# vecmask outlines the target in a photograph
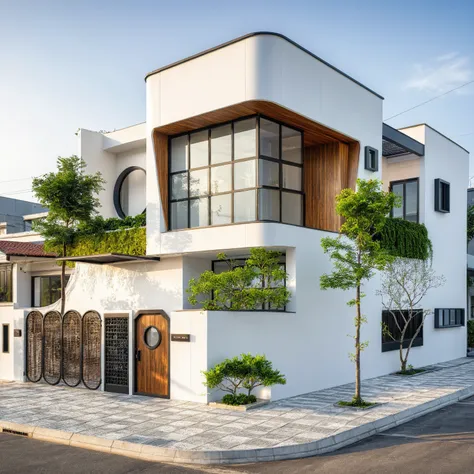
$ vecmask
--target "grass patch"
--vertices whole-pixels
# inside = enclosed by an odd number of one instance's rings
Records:
[[[340,407],[348,407],[365,409],[373,406],[377,404],[378,403],[372,402],[368,402],[361,399],[360,400],[344,401],[339,401],[335,404]]]
[[[415,369],[416,368],[412,368],[404,371],[399,371],[395,373],[396,375],[405,376],[409,376],[414,375],[425,372],[428,370],[426,369],[421,368]]]

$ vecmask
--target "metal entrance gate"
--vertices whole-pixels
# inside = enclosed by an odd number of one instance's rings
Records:
[[[38,382],[42,379],[49,384],[55,385],[62,381],[73,388],[82,382],[84,386],[92,390],[99,388],[101,384],[101,319],[97,311],[89,311],[85,313],[83,318],[77,311],[68,311],[62,318],[58,311],[50,311],[43,316],[39,311],[32,311],[26,317],[26,377],[32,382]]]
[[[129,321],[128,316],[114,315],[105,315],[105,388],[106,391],[122,393],[129,393]]]

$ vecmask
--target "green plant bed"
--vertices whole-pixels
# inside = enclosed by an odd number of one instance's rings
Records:
[[[335,405],[339,407],[343,407],[345,408],[347,407],[359,409],[366,409],[374,407],[379,404],[375,402],[368,402],[363,400],[355,401],[357,400],[352,400],[350,401],[338,401]]]
[[[402,371],[398,371],[394,374],[396,375],[403,376],[410,376],[422,373],[428,371],[428,369],[421,368],[415,369],[416,368],[413,368]]]
[[[228,405],[236,406],[252,404],[257,402],[257,398],[253,395],[239,394],[236,395],[230,394],[226,395],[222,398],[222,403]]]

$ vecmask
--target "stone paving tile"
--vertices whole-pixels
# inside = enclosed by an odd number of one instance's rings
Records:
[[[115,440],[121,440],[170,448],[196,450],[221,450],[254,449],[295,445],[325,438],[406,410],[474,385],[474,360],[465,358],[436,365],[437,370],[413,377],[386,376],[363,381],[363,397],[382,404],[368,411],[357,411],[333,406],[337,400],[352,398],[353,383],[277,401],[248,412],[232,412],[196,403],[91,391],[81,388],[74,389],[60,385],[53,387],[43,384],[0,383],[0,420],[57,429]]]

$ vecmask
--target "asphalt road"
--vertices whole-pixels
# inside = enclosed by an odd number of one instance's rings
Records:
[[[44,442],[7,434],[0,434],[0,473],[18,474],[31,473],[71,474],[82,473],[138,473],[142,474],[157,473],[184,474],[237,474],[254,473],[269,474],[306,473],[337,474],[346,473],[355,474],[428,473],[432,474],[443,473],[474,473],[474,398],[473,398],[438,411],[334,453],[322,456],[296,460],[235,466],[182,466],[147,462],[124,457]]]

